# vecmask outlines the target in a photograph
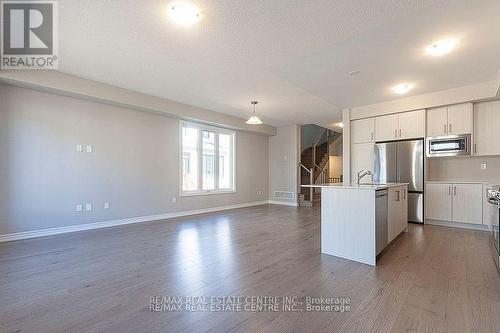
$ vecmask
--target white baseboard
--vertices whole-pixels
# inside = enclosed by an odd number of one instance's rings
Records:
[[[268,200],[268,202],[269,204],[282,205],[297,207],[299,207],[298,206],[297,202],[284,201],[274,200]]]
[[[442,226],[458,228],[476,230],[485,231],[489,231],[487,226],[486,225],[478,224],[474,224],[462,223],[445,221],[431,220],[425,220],[425,224]]]
[[[257,202],[253,202],[208,208],[202,209],[183,211],[154,215],[144,216],[122,219],[99,222],[62,227],[37,230],[22,232],[0,235],[0,242],[4,242],[25,239],[74,232],[122,225],[147,222],[185,216],[233,209],[268,204],[268,201],[259,201]]]

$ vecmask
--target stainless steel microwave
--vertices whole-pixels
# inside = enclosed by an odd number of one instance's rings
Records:
[[[443,136],[432,138],[427,138],[426,143],[426,152],[427,157],[445,157],[450,156],[471,155],[471,134],[465,135],[459,135]]]

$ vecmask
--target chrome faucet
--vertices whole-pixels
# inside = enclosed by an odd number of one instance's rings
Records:
[[[362,170],[357,173],[357,182],[358,186],[360,184],[360,180],[364,177],[368,175],[372,175],[371,171],[366,171]]]

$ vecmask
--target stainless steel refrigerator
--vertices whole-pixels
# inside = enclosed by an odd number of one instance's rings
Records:
[[[424,140],[413,140],[407,141],[380,143],[375,145],[374,158],[374,181],[378,183],[390,183],[394,182],[409,183],[408,188],[408,220],[411,222],[423,223],[424,219],[424,215],[423,211],[424,207]]]

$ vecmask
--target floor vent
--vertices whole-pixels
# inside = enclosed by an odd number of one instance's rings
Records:
[[[279,199],[294,199],[294,192],[282,191],[274,191],[273,197]]]

